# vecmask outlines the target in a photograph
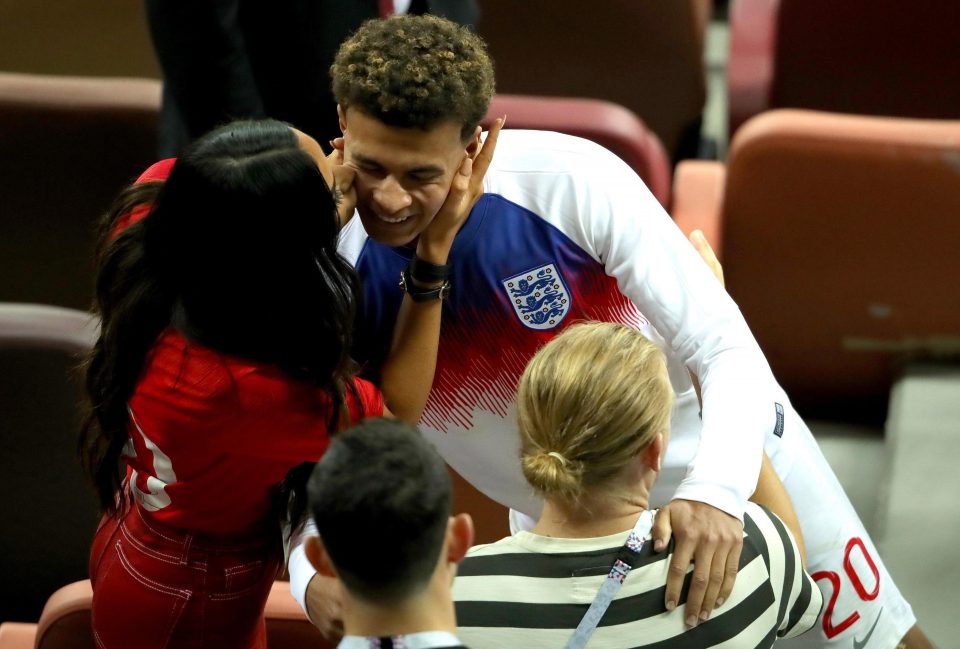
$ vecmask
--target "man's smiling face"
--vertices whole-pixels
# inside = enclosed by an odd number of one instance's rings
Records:
[[[415,240],[426,228],[437,214],[449,191],[453,178],[465,155],[475,153],[478,135],[464,143],[461,137],[461,124],[450,121],[441,123],[427,130],[389,126],[357,109],[340,110],[344,144],[344,163],[356,170],[357,209],[365,230],[375,240],[390,246],[405,245]]]

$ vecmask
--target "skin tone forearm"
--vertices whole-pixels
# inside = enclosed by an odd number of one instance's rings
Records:
[[[758,483],[753,495],[750,499],[754,503],[762,505],[778,516],[786,525],[796,540],[800,553],[802,564],[806,567],[806,555],[804,541],[798,518],[788,494],[776,473],[768,456],[764,452]]]
[[[441,317],[442,301],[438,299],[423,303],[414,302],[409,295],[405,295],[399,311],[390,355],[382,367],[382,390],[386,407],[391,414],[415,426],[421,417],[435,373]],[[419,245],[417,255],[426,261],[438,264],[446,264],[445,254],[438,254],[431,257],[421,256]]]

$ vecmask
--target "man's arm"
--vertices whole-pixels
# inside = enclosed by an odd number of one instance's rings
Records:
[[[666,594],[667,604],[679,602],[680,589],[691,560],[695,565],[684,618],[693,623],[707,618],[715,603],[728,597],[735,578],[742,540],[742,512],[759,476],[764,436],[775,427],[776,417],[774,398],[778,389],[767,364],[738,309],[691,246],[636,175],[626,165],[604,150],[573,181],[577,189],[564,199],[565,210],[558,227],[584,249],[592,253],[664,339],[673,367],[681,364],[700,379],[702,390],[702,429],[697,453],[672,502],[661,511],[654,537],[663,541],[671,529],[676,542]]]
[[[337,579],[319,575],[307,558],[303,546],[303,540],[306,536],[317,535],[317,529],[312,519],[308,519],[297,534],[292,535],[290,542],[291,549],[288,564],[290,579],[290,592],[303,609],[310,620],[320,631],[326,639],[339,639],[343,632],[340,585]]]
[[[801,562],[806,567],[806,558],[805,545],[799,521],[789,496],[781,481],[776,473],[768,456],[764,453],[762,460],[761,470],[756,489],[750,499],[754,503],[762,505],[778,516],[785,524],[792,534],[798,548]]]

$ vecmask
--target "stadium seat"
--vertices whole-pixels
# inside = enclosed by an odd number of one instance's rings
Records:
[[[780,109],[763,114],[746,123],[732,143],[726,172],[716,163],[692,161],[680,164],[675,175],[675,220],[685,233],[701,226],[721,254],[729,292],[740,307],[781,383],[804,415],[873,423],[883,422],[889,390],[903,362],[919,358],[960,355],[960,294],[956,286],[960,263],[960,122],[853,116]]]
[[[151,80],[66,77],[0,73],[0,205],[0,259],[4,259],[4,271],[0,277],[0,301],[44,303],[83,309],[90,307],[93,290],[92,256],[95,225],[100,214],[108,208],[114,196],[155,159],[160,93],[160,82]]]
[[[709,0],[676,0],[669,2],[639,2],[635,0],[607,0],[586,5],[580,0],[554,0],[548,3],[507,0],[479,0],[480,18],[476,29],[487,42],[496,66],[497,87],[502,93],[603,99],[621,104],[639,116],[664,144],[672,159],[697,154],[701,116],[706,96],[703,57],[704,32],[710,7]]]
[[[80,386],[69,377],[79,364],[79,354],[91,348],[96,334],[96,323],[89,314],[68,309],[36,305],[0,304],[0,437],[4,451],[0,455],[0,487],[5,495],[0,503],[0,520],[3,526],[0,545],[0,620],[36,621],[49,594],[61,586],[87,576],[87,552],[98,520],[98,507],[78,464],[77,439],[80,422]]]
[[[506,128],[556,131],[592,140],[616,154],[634,169],[662,204],[667,207],[670,199],[671,175],[670,161],[660,141],[634,113],[619,105],[606,101],[591,99],[544,97],[521,95],[496,94],[482,125],[486,128],[498,117],[507,115]]]
[[[91,630],[92,587],[89,580],[82,580],[67,585],[53,593],[44,607],[38,623],[5,623],[0,626],[0,649],[96,649]],[[289,583],[279,581],[274,583],[266,605],[267,646],[271,649],[332,649],[336,643],[325,639],[307,619],[302,610],[289,593]]]
[[[126,76],[159,78],[160,72],[153,52],[144,11],[144,3],[125,0],[99,0],[92,2],[81,0],[58,0],[54,2],[27,0],[0,0],[0,70],[20,73],[99,76]]]
[[[846,113],[944,119],[960,119],[960,49],[957,45],[956,25],[960,24],[960,3],[929,0],[908,3],[892,0],[732,0],[730,11],[730,52],[728,75],[730,133],[734,133],[746,119],[768,108],[802,108]]]
[[[34,642],[36,634],[36,625],[28,623],[4,622],[0,624],[0,649],[34,649]]]

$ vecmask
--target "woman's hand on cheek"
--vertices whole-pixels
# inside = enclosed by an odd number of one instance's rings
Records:
[[[446,253],[451,245],[455,236],[466,220],[472,208],[483,193],[483,180],[493,158],[497,140],[505,118],[498,118],[491,127],[475,158],[465,157],[454,175],[449,193],[439,212],[421,236],[418,246],[418,256],[424,259],[430,259],[420,253],[430,254],[437,250],[447,249],[440,256],[444,258],[437,263],[445,263]]]
[[[340,219],[341,228],[353,216],[357,201],[357,195],[354,182],[356,170],[344,164],[343,148],[344,142],[342,137],[329,141],[333,151],[326,157],[330,164],[334,179],[334,189],[339,198],[337,211]]]

